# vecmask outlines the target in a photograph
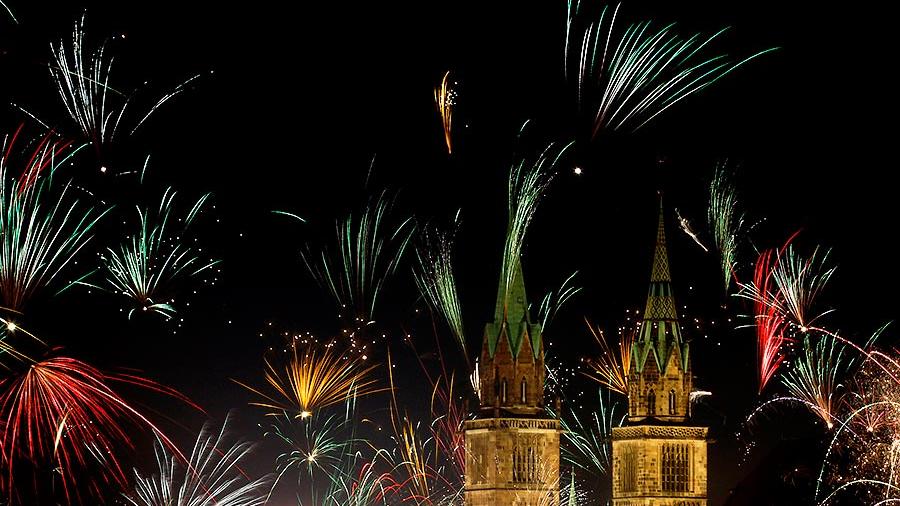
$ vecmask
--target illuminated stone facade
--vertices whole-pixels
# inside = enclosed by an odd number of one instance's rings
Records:
[[[707,506],[707,428],[690,425],[690,394],[692,390],[692,376],[688,344],[682,335],[673,294],[665,237],[663,208],[661,204],[648,300],[641,325],[635,336],[628,379],[628,398],[629,406],[628,425],[612,429],[612,493],[614,506]]]
[[[504,505],[527,506],[557,506],[559,498],[559,421],[552,419],[487,418],[466,422],[466,460],[465,502],[466,506],[497,506]]]
[[[465,506],[559,506],[560,421],[546,416],[543,391],[545,377],[541,326],[530,321],[521,268],[519,264],[509,289],[500,283],[494,321],[486,325],[482,351],[478,365],[480,381],[480,406],[476,419],[465,422],[466,459],[465,480]]]

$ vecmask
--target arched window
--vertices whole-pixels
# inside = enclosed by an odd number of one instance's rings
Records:
[[[521,403],[524,404],[526,403],[527,395],[527,382],[525,378],[523,376],[521,383]]]
[[[648,394],[647,400],[648,410],[648,415],[652,416],[656,414],[656,399],[655,392],[651,389]]]
[[[501,382],[501,394],[500,392],[501,401],[505,404],[507,401],[507,381],[504,377]]]
[[[676,414],[676,394],[674,389],[671,389],[669,393],[669,414],[672,415]]]

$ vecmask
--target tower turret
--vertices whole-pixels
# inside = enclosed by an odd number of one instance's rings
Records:
[[[543,352],[542,328],[540,324],[531,322],[520,260],[516,266],[508,291],[502,275],[499,283],[494,320],[485,325],[483,346],[479,363],[481,386],[481,409],[499,409],[510,415],[534,415],[543,412],[543,387],[545,378]]]
[[[560,422],[546,413],[543,406],[544,374],[543,346],[541,325],[531,322],[520,260],[515,266],[512,278],[507,288],[505,276],[501,276],[495,308],[494,320],[486,325],[479,366],[481,408],[475,419],[467,420],[464,425],[466,452],[465,483],[465,506],[517,505],[522,506],[559,506]]]
[[[613,506],[670,506],[674,505],[707,506],[707,427],[689,425],[692,378],[688,344],[682,334],[673,293],[665,234],[665,216],[661,199],[649,291],[643,318],[632,349],[632,362],[628,377],[629,425],[612,428],[612,462]]]
[[[629,422],[639,422],[649,417],[668,422],[684,422],[691,415],[689,398],[692,387],[689,347],[682,334],[672,287],[665,233],[665,217],[661,199],[649,290],[642,321],[635,340],[629,377]]]

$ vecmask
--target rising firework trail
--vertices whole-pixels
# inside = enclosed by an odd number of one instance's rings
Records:
[[[550,143],[534,161],[530,162],[523,158],[512,165],[509,172],[508,193],[508,218],[501,273],[504,289],[504,309],[508,303],[509,292],[514,283],[521,260],[521,254],[526,234],[543,196],[556,174],[556,168],[561,158],[573,143],[562,146]]]
[[[675,209],[675,210],[679,227],[682,231],[690,237],[704,252],[708,252],[708,249],[700,240],[697,233],[694,231],[688,219],[682,216],[678,208]]]
[[[459,213],[457,213],[453,228],[447,232],[442,232],[432,227],[426,227],[421,234],[422,242],[416,249],[417,267],[414,271],[414,278],[420,292],[431,308],[440,315],[450,329],[464,356],[468,362],[468,354],[464,326],[453,266],[453,244],[455,233],[459,223]]]
[[[760,393],[785,360],[785,344],[791,340],[786,335],[789,328],[789,322],[780,309],[781,305],[780,295],[777,290],[772,279],[772,270],[777,260],[777,252],[768,250],[761,253],[757,260],[752,283],[742,285],[738,295],[749,298],[753,301],[754,314],[754,324],[757,336],[757,356],[759,387]]]
[[[621,31],[617,25],[620,3],[613,10],[605,5],[595,20],[581,19],[588,17],[581,12],[581,2],[570,0],[568,5],[567,32],[564,55],[567,79],[575,81],[579,106],[592,111],[593,117],[592,139],[602,130],[639,129],[660,114],[689,96],[702,90],[749,61],[773,50],[769,48],[737,61],[724,54],[706,55],[707,49],[729,29],[723,29],[710,36],[693,35],[684,37],[675,33],[673,23],[656,29],[651,21],[633,23]]]
[[[735,276],[734,269],[736,261],[738,237],[742,234],[744,225],[744,214],[738,210],[738,201],[734,187],[724,163],[717,167],[709,189],[708,223],[712,232],[714,244],[719,253],[721,269],[726,292],[730,289],[732,280]]]
[[[447,148],[448,154],[452,154],[452,118],[453,106],[455,105],[456,93],[450,80],[450,71],[448,70],[444,75],[440,85],[434,89],[434,99],[437,110],[440,117],[445,143]]]

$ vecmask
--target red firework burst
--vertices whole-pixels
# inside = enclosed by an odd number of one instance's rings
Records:
[[[193,406],[183,395],[149,380],[130,374],[107,374],[83,362],[71,358],[57,357],[34,363],[21,373],[0,381],[0,456],[4,469],[0,474],[0,489],[12,504],[23,501],[25,471],[30,471],[35,493],[39,495],[59,485],[67,503],[80,503],[88,496],[99,497],[112,486],[123,486],[128,482],[119,457],[120,451],[134,449],[134,443],[125,428],[138,427],[151,430],[183,460],[182,455],[166,436],[150,421],[129,404],[108,385],[113,382],[131,384],[178,398]],[[47,475],[55,477],[47,484]]]
[[[773,251],[769,250],[760,254],[756,264],[753,283],[757,290],[757,297],[754,297],[754,306],[755,324],[757,336],[757,347],[759,371],[759,393],[763,390],[765,386],[781,365],[785,358],[783,346],[788,339],[784,335],[788,323],[780,310],[779,297],[778,293],[772,291],[770,285],[773,263],[777,260]]]

